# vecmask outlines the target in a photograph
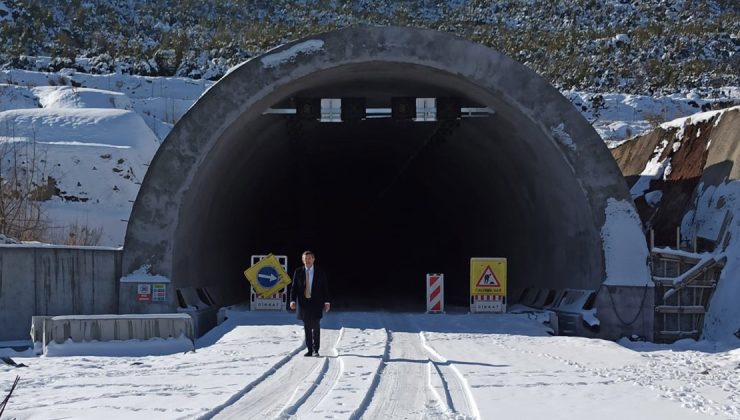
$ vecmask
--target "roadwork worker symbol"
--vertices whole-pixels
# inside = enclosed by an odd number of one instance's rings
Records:
[[[484,287],[501,288],[501,282],[497,279],[495,274],[489,265],[488,265],[479,279],[476,286],[479,287]]]
[[[484,295],[506,296],[507,278],[507,262],[506,258],[471,258],[470,273],[470,296]]]

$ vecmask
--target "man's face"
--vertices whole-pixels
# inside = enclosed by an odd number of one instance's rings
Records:
[[[306,254],[302,256],[302,260],[305,266],[307,267],[311,267],[314,263],[315,258],[314,255],[310,254]]]

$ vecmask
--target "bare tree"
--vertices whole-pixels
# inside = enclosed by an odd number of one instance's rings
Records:
[[[75,221],[66,226],[61,233],[52,238],[54,243],[75,246],[92,246],[99,245],[102,237],[103,227],[101,226],[94,227],[86,223],[84,224],[76,220]]]
[[[47,241],[68,245],[99,245],[104,227],[95,227],[76,221],[64,226],[53,227],[43,211],[42,203],[58,194],[57,180],[47,172],[46,153],[36,140],[35,130],[31,127],[25,130],[16,130],[15,122],[6,122],[5,135],[0,135],[0,234],[23,241]]]
[[[656,128],[665,121],[665,118],[663,114],[659,113],[648,112],[643,114],[644,119],[649,123],[652,128]]]
[[[54,180],[46,174],[46,160],[42,158],[43,153],[39,150],[35,137],[35,131],[31,130],[32,135],[30,139],[23,139],[16,136],[15,124],[8,124],[5,128],[6,136],[0,136],[0,233],[21,240],[43,240],[48,224],[41,207],[41,201],[49,198],[51,194],[49,190],[55,185]]]

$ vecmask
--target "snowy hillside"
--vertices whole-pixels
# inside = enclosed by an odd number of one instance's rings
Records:
[[[559,88],[647,95],[703,90],[708,96],[717,86],[739,86],[740,14],[736,0],[609,0],[584,2],[575,0],[540,1],[512,0],[489,2],[474,0],[412,1],[376,0],[351,1],[293,0],[260,1],[226,0],[217,2],[150,0],[111,1],[107,0],[0,0],[0,60],[6,68],[55,71],[68,68],[91,73],[119,72],[142,75],[179,76],[217,80],[232,66],[289,40],[354,25],[389,25],[419,27],[451,33],[494,48],[533,69]]]
[[[0,148],[6,161],[2,168],[3,172],[11,170],[10,158],[31,175],[34,185],[48,188],[48,199],[42,203],[42,210],[50,226],[43,241],[57,243],[65,243],[70,225],[86,226],[92,229],[103,229],[99,245],[121,246],[132,205],[148,166],[158,147],[173,125],[211,83],[186,79],[150,78],[131,76],[72,74],[49,74],[21,71],[4,71],[0,76],[5,83],[0,84]]]

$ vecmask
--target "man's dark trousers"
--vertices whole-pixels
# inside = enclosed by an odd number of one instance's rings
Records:
[[[305,340],[308,351],[317,351],[320,347],[320,322],[321,318],[315,316],[309,311],[304,312],[304,324]],[[310,302],[310,298],[306,300]]]

